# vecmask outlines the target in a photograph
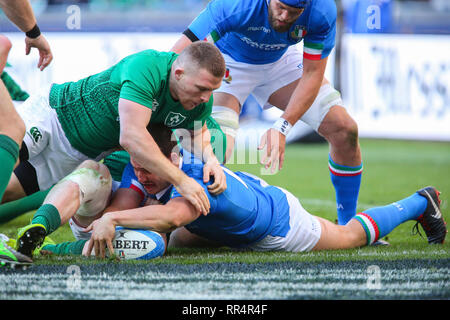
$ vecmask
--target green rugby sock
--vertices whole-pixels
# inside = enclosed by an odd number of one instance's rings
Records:
[[[51,204],[44,204],[37,210],[35,214],[31,223],[34,224],[40,224],[44,226],[46,230],[46,235],[48,235],[55,231],[61,224],[61,218],[59,212],[57,208]]]
[[[14,140],[9,137],[5,135],[0,134],[0,164],[1,162],[0,171],[0,200],[1,200],[11,177],[12,171],[13,173],[14,166],[18,158],[19,152],[19,146]]]
[[[45,246],[40,249],[52,252],[55,254],[62,255],[82,255],[82,253],[85,243],[89,240],[80,240],[71,242],[69,241],[54,245],[53,244],[45,245]]]
[[[30,211],[38,209],[42,204],[50,189],[43,191],[39,191],[23,198],[0,205],[0,224],[5,223],[17,217]]]

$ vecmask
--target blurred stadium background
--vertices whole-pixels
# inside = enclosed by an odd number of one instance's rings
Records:
[[[338,22],[336,47],[328,62],[327,76],[341,92],[345,103],[349,111],[359,124],[361,137],[446,141],[450,140],[450,0],[337,0]],[[55,56],[54,63],[43,73],[33,66],[38,59],[30,59],[23,54],[24,48],[23,34],[1,14],[0,19],[0,31],[10,37],[13,42],[13,50],[10,55],[11,67],[6,69],[30,94],[51,83],[76,80],[107,68],[127,55],[145,49],[169,50],[180,34],[206,5],[206,0],[31,0],[40,27],[50,41]],[[249,130],[258,135],[268,127],[266,123],[279,115],[280,111],[274,108],[264,111],[250,96],[242,111],[242,126],[238,139],[249,135]],[[288,137],[288,141],[321,141],[319,137],[303,124],[299,123]]]

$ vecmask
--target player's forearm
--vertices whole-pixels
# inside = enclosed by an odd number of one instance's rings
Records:
[[[173,218],[166,206],[162,205],[153,205],[140,208],[108,213],[105,215],[105,219],[107,219],[115,226],[121,226],[129,228],[146,229],[164,233],[173,231],[178,227],[177,223]]]
[[[303,75],[294,91],[282,117],[286,120],[293,126],[308,110],[313,103],[319,91],[322,82],[323,76],[321,76],[315,72],[310,72]]]
[[[174,52],[179,54],[180,53],[184,50],[184,48],[191,44],[192,42],[190,39],[183,34],[180,38],[171,49],[170,51]]]
[[[28,0],[0,0],[0,5],[6,15],[21,31],[26,32],[31,30],[36,24],[36,19],[31,6]]]
[[[200,133],[194,134],[194,153],[197,157],[201,159],[206,163],[215,163],[220,164],[213,150],[211,143],[211,134],[205,124]]]
[[[140,131],[129,131],[125,130],[121,134],[120,143],[123,148],[128,151],[131,157],[134,159],[146,169],[150,172],[158,172],[161,178],[176,186],[178,186],[182,181],[185,175],[181,170],[173,165],[162,153],[157,145],[153,140],[150,134],[146,130]]]

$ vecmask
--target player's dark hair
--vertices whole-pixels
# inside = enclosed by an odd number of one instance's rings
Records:
[[[156,124],[150,123],[147,127],[147,129],[160,149],[163,154],[169,159],[172,152],[179,153],[178,143],[172,130],[163,124],[157,123]]]
[[[195,65],[199,68],[204,69],[211,73],[214,77],[219,78],[223,78],[226,68],[224,59],[221,53],[218,48],[214,45],[210,43],[203,41],[198,41],[191,44],[184,49],[180,54],[178,58],[181,62],[183,64],[187,66],[191,65]]]

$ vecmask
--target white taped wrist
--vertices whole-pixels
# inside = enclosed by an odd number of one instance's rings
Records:
[[[292,127],[292,126],[288,121],[281,117],[272,125],[272,128],[277,130],[283,134],[283,135],[287,136]]]

